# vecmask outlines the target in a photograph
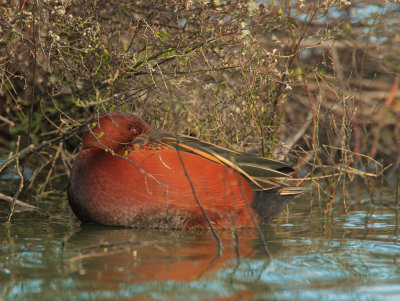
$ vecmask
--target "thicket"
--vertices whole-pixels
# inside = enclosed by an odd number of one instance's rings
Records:
[[[133,112],[157,128],[194,136],[226,147],[254,152],[267,156],[292,161],[304,177],[318,185],[328,182],[326,192],[330,197],[323,208],[328,209],[334,203],[336,186],[356,176],[364,179],[371,191],[377,178],[372,175],[394,174],[400,158],[400,92],[398,88],[400,61],[400,20],[398,4],[372,1],[367,5],[360,2],[334,1],[106,1],[60,0],[3,2],[0,9],[0,153],[2,198],[14,199],[23,191],[22,198],[37,204],[45,200],[66,200],[65,188],[74,157],[79,149],[79,134],[90,122],[93,116],[114,110]]]

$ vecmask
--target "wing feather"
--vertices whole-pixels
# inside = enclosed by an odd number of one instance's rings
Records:
[[[283,187],[287,186],[283,179],[288,177],[290,172],[294,171],[288,163],[276,160],[269,159],[248,153],[231,150],[188,136],[175,136],[171,134],[160,132],[151,136],[148,143],[152,143],[157,142],[162,145],[170,148],[195,154],[214,162],[218,164],[222,164],[230,168],[245,177],[251,184],[255,190],[267,190],[279,187]]]

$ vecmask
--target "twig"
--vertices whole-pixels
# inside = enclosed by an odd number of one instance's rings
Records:
[[[16,199],[15,202],[16,205],[23,207],[30,210],[35,210],[39,209],[38,207],[34,206],[20,200]],[[14,198],[0,192],[0,199],[12,203]]]
[[[208,215],[198,197],[192,181],[191,182],[190,176],[189,176],[185,165],[181,154],[178,148],[177,150],[178,156],[184,171],[185,176],[187,179],[191,187],[195,200],[198,205],[212,232],[214,237],[217,241],[218,249],[221,256],[222,248],[223,248],[221,240],[218,235],[214,227],[213,226],[209,216]]]
[[[309,20],[306,20],[300,37],[297,43],[295,43],[294,48],[292,46],[292,53],[289,57],[289,60],[287,64],[287,69],[290,70],[291,68],[297,53],[306,34],[308,28],[311,24],[318,10],[314,10],[311,15]],[[283,87],[285,84],[288,73],[283,73],[282,77],[281,82],[277,88],[276,96],[274,100],[273,101],[273,110],[276,111],[279,99],[280,98],[283,91]],[[293,37],[293,33],[290,29],[292,41],[295,41],[295,37]],[[272,119],[270,124],[273,124],[275,120],[275,117],[273,121]],[[290,28],[292,24],[289,24],[289,28]],[[307,17],[309,16],[308,14]]]
[[[24,158],[31,154],[39,151],[46,147],[56,144],[61,141],[68,139],[74,135],[77,132],[83,128],[91,122],[87,122],[87,123],[82,124],[63,134],[57,137],[43,142],[36,146],[32,144],[25,148],[21,151],[20,152],[16,152],[14,155],[10,156],[0,164],[0,173],[7,166],[11,163],[19,159]]]
[[[59,147],[57,149],[56,153],[53,157],[51,161],[52,163],[45,180],[38,190],[38,194],[44,193],[43,192],[44,190],[50,179],[50,178],[55,166],[55,164],[61,152],[62,148],[62,143],[59,143]]]
[[[24,179],[19,167],[19,160],[17,157],[16,162],[16,168],[18,175],[20,178],[20,182],[19,187],[17,191],[12,200],[11,205],[7,219],[7,223],[10,223],[11,221],[12,216],[15,210],[16,201],[23,187],[23,183]],[[16,152],[18,152],[20,144],[20,136],[18,136],[16,147]]]
[[[49,95],[52,101],[54,108],[62,115],[72,122],[76,125],[80,125],[81,124],[67,114],[60,109],[54,100],[54,96],[53,98],[54,92]]]
[[[42,116],[54,127],[59,131],[57,132],[64,133],[65,133],[65,130],[64,130],[53,122],[48,116],[47,118],[47,116],[43,109],[42,103],[42,99],[40,96],[39,103],[39,104]]]
[[[31,141],[32,122],[33,114],[33,109],[35,101],[35,87],[36,73],[37,57],[37,53],[36,32],[36,26],[35,21],[37,4],[35,0],[32,7],[32,32],[33,40],[32,38],[33,46],[33,51],[32,82],[31,84],[32,86],[30,104],[29,118],[28,129],[28,143],[26,144],[30,145]]]
[[[12,127],[15,127],[15,123],[6,118],[2,116],[0,116],[0,121],[4,121],[3,122],[8,124]]]
[[[297,131],[295,135],[286,140],[285,144],[284,142],[285,148],[281,151],[283,151],[283,155],[287,155],[289,152],[300,138],[303,137],[304,134],[313,120],[313,113],[311,110],[306,117],[304,122],[300,129]]]
[[[396,197],[395,202],[396,206],[396,210],[398,208],[400,195],[400,163],[399,161],[398,168],[397,180]]]

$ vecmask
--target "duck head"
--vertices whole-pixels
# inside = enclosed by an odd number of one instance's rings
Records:
[[[136,138],[138,135],[151,132],[150,126],[135,115],[128,113],[111,113],[102,116],[95,120],[95,126],[90,130],[86,131],[83,135],[82,146],[82,150],[93,148],[98,148],[103,149],[107,148],[115,151],[120,147],[127,144]]]

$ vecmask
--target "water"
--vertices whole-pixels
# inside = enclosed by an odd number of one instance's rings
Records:
[[[168,300],[400,300],[400,276],[399,269],[400,245],[398,241],[398,218],[394,203],[394,189],[381,189],[376,191],[373,200],[361,187],[351,187],[350,198],[346,200],[348,210],[347,215],[340,199],[335,203],[332,217],[323,217],[316,200],[310,208],[310,200],[307,196],[297,199],[291,204],[289,213],[281,215],[275,224],[261,229],[272,257],[270,261],[255,228],[239,230],[238,245],[229,230],[218,232],[225,245],[220,256],[211,232],[185,231],[145,230],[106,227],[97,225],[81,225],[66,206],[62,209],[43,209],[39,211],[16,213],[13,224],[0,224],[0,300],[103,300],[107,299]],[[7,214],[5,209],[0,216],[4,220]]]

